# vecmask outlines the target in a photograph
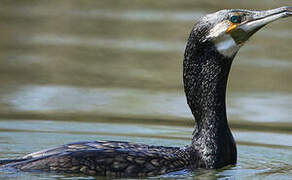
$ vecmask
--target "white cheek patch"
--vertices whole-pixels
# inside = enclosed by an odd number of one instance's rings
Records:
[[[208,38],[217,38],[223,35],[223,33],[224,35],[226,31],[230,24],[228,21],[224,21],[220,23],[219,23],[212,28],[209,33],[207,37]]]
[[[214,43],[215,43],[215,46],[218,52],[227,57],[231,57],[235,55],[239,49],[240,47],[234,40],[230,35],[226,34],[221,37],[217,38]]]

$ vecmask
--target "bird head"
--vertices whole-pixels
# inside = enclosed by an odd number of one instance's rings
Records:
[[[206,41],[213,42],[216,48],[219,53],[225,56],[230,57],[234,56],[242,45],[256,32],[264,26],[274,21],[285,17],[292,16],[292,7],[282,7],[280,8],[262,11],[258,11],[242,10],[241,9],[235,10],[222,10],[212,14],[209,14],[200,19],[200,20],[195,26],[193,31],[198,31],[203,30],[204,37],[201,37],[200,40],[202,42]]]

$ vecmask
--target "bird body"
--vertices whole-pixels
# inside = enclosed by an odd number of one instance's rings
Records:
[[[5,169],[10,168],[25,171],[50,171],[70,173],[80,173],[92,175],[124,177],[131,177],[152,176],[185,169],[195,169],[200,168],[215,169],[223,167],[227,165],[234,165],[237,161],[237,154],[236,145],[227,121],[226,106],[226,90],[229,72],[234,58],[237,52],[250,37],[261,28],[267,24],[283,17],[287,17],[292,15],[292,7],[284,7],[265,11],[233,10],[222,10],[215,13],[204,16],[196,23],[190,34],[184,55],[183,70],[184,89],[188,104],[196,121],[196,123],[191,144],[184,147],[173,147],[153,146],[142,144],[137,144],[126,142],[108,141],[81,142],[64,145],[56,148],[45,150],[30,154],[19,159],[11,160],[0,160],[0,168]]]
[[[152,146],[127,142],[111,141],[90,141],[88,142],[80,142],[64,145],[57,148],[49,149],[30,154],[23,157],[24,161],[8,164],[9,167],[26,171],[36,170],[47,171],[52,171],[74,173],[82,173],[92,175],[121,177],[138,176],[151,176],[159,174],[163,174],[175,170],[180,170],[187,166],[189,162],[186,161],[187,157],[183,157],[188,154],[185,148],[174,147]]]

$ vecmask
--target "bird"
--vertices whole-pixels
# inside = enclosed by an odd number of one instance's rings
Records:
[[[12,169],[18,171],[31,171],[84,174],[95,176],[122,177],[140,177],[155,176],[186,169],[193,170],[201,168],[206,169],[218,169],[230,165],[236,165],[237,161],[237,151],[236,144],[228,124],[226,110],[226,90],[229,73],[233,60],[239,50],[252,35],[266,25],[281,18],[292,16],[292,7],[286,6],[274,9],[258,11],[238,9],[227,9],[208,14],[199,19],[195,24],[190,34],[186,45],[183,62],[183,80],[186,99],[196,122],[192,136],[191,145],[180,147],[167,147],[154,145],[138,144],[132,142],[112,141],[86,141],[67,144],[61,146],[32,153],[17,159],[6,159],[0,160],[0,169],[5,170]]]

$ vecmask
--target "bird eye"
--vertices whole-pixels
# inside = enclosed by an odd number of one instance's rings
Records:
[[[233,23],[241,23],[241,17],[239,16],[231,16],[229,20]]]

